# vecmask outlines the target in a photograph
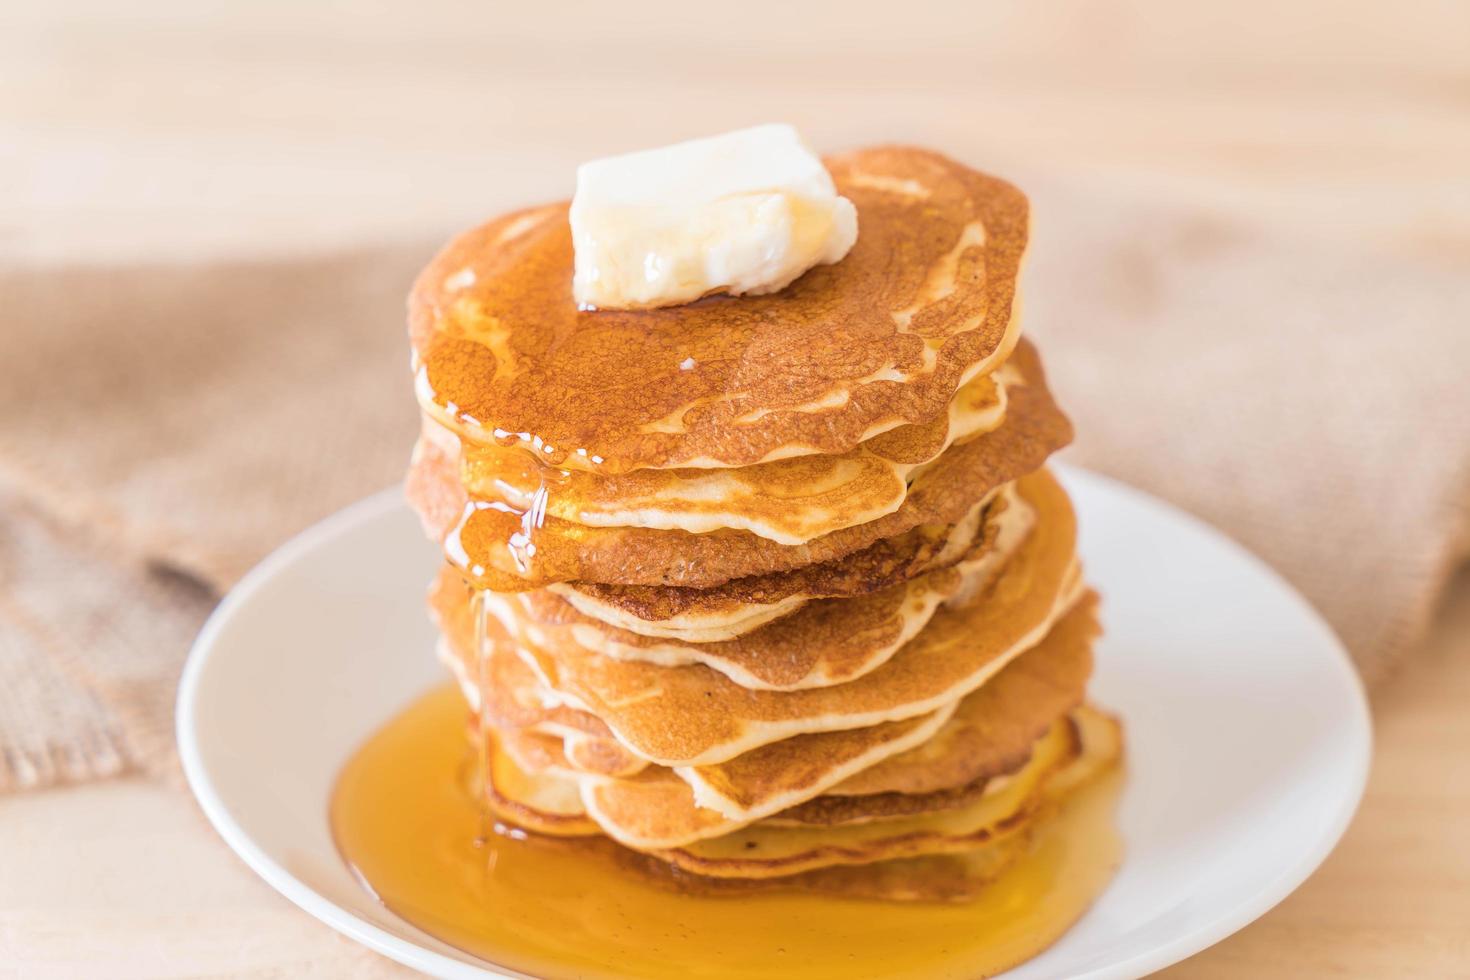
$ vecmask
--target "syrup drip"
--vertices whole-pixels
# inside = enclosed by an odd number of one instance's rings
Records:
[[[493,448],[466,442],[461,445],[461,469],[486,473],[501,499],[469,499],[457,523],[447,531],[443,544],[447,558],[473,581],[485,576],[485,562],[493,562],[480,545],[467,546],[464,537],[467,527],[484,511],[500,512],[513,519],[512,529],[503,535],[503,546],[513,567],[523,576],[531,576],[536,563],[538,531],[545,522],[551,495],[567,484],[570,475],[567,471],[543,465],[532,458],[518,453],[495,452]],[[536,488],[528,492],[517,489],[530,481]]]
[[[345,766],[331,800],[331,824],[341,854],[389,909],[447,943],[502,967],[549,977],[964,977],[987,977],[1033,957],[1051,945],[1089,906],[1119,863],[1120,843],[1111,819],[1121,777],[1113,772],[1083,787],[1042,830],[1031,853],[993,882],[978,900],[964,904],[890,903],[793,894],[696,897],[666,889],[575,847],[546,847],[522,834],[496,833],[472,795],[474,760],[464,734],[465,705],[456,689],[446,686],[422,698],[373,736]]]

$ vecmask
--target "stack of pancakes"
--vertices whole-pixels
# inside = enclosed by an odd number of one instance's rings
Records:
[[[585,838],[690,888],[792,887],[903,899],[969,896],[1022,853],[1072,789],[1119,758],[1118,724],[1085,703],[1097,604],[1079,575],[1073,509],[1043,463],[1072,433],[1048,392],[1036,350],[1020,338],[1016,279],[1027,237],[1028,203],[1015,187],[923,150],[880,147],[827,160],[839,191],[857,206],[861,233],[850,255],[767,297],[714,296],[666,310],[578,312],[571,296],[572,247],[564,203],[504,216],[455,240],[422,274],[409,301],[416,385],[425,424],[408,479],[409,496],[449,560],[430,596],[447,661],[475,712],[487,805],[504,825],[553,838]]]

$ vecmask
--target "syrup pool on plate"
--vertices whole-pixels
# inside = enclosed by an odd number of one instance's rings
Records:
[[[717,896],[689,895],[634,874],[598,853],[496,831],[471,790],[475,761],[466,734],[467,706],[452,684],[424,696],[371,737],[345,765],[331,799],[331,823],[341,855],[386,907],[425,932],[499,967],[545,977],[977,977],[993,975],[1033,957],[1051,945],[1085,912],[1120,862],[1121,844],[1111,820],[1121,778],[1114,769],[1080,790],[1041,828],[1030,852],[988,886],[979,899],[963,903],[885,902],[793,893]]]

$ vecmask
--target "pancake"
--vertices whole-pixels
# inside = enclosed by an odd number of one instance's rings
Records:
[[[878,796],[816,796],[805,804],[747,820],[736,820],[691,804],[688,789],[670,769],[653,767],[631,780],[586,780],[582,785],[582,810],[609,838],[639,851],[658,851],[726,835],[748,827],[835,827],[930,814],[968,806],[987,793],[1001,792],[1007,779],[984,780],[961,789],[912,796],[901,793],[884,793]],[[561,777],[521,772],[516,777],[531,786],[543,779],[557,787],[547,793],[565,792]],[[797,738],[829,738],[824,735],[810,735]],[[1029,763],[1029,759],[1013,768],[1019,770]]]
[[[564,755],[577,771],[613,777],[630,777],[645,769],[649,763],[631,752],[609,734],[595,734],[573,728],[562,727],[551,724],[542,724],[538,729],[560,739]]]
[[[509,755],[492,749],[488,751],[484,774],[484,790],[488,803],[497,814],[527,829],[554,836],[588,836],[599,832],[599,826],[588,818],[580,799],[577,782],[566,778],[546,773],[532,775],[514,764]]]
[[[1051,720],[1081,704],[1093,664],[1092,646],[1100,631],[1094,616],[1071,615],[1060,620],[1041,643],[1012,661],[990,681],[960,701],[955,714],[935,736],[918,747],[870,767],[827,790],[830,795],[856,797],[897,793],[915,795],[946,791],[1009,772],[1028,757],[1032,744]]]
[[[611,736],[611,730],[595,715],[567,704],[553,692],[545,688],[527,665],[510,656],[487,655],[476,659],[473,652],[473,617],[468,603],[454,608],[435,607],[435,616],[445,634],[438,647],[439,660],[451,670],[473,711],[500,727],[516,727],[550,732],[573,731],[594,736]]]
[[[409,300],[419,398],[425,409],[472,441],[515,445],[553,465],[618,474],[644,468],[743,466],[789,456],[844,453],[879,433],[939,416],[962,383],[989,371],[1013,323],[1017,274],[1027,238],[1028,208],[1025,196],[1009,184],[922,149],[888,147],[857,151],[827,160],[838,190],[855,204],[863,227],[854,248],[839,264],[814,268],[782,292],[767,296],[709,297],[692,304],[657,310],[579,312],[571,295],[572,245],[565,203],[508,214],[456,239],[419,275]]]
[[[1121,752],[1121,728],[1116,720],[1091,708],[1080,708],[1070,716],[1074,724],[1059,726],[1037,743],[1030,760],[996,792],[988,792],[964,807],[928,814],[837,826],[793,827],[757,823],[728,834],[656,852],[657,856],[688,871],[707,876],[747,878],[779,876],[831,865],[858,864],[921,855],[963,851],[1017,832],[1036,820],[1048,804],[1117,762]]]
[[[537,836],[520,833],[520,827],[501,825],[498,830],[524,838],[530,845],[550,849],[570,849],[586,860],[606,861],[625,873],[681,894],[703,897],[728,897],[775,892],[802,892],[849,899],[915,902],[964,902],[978,897],[1001,873],[1030,850],[1035,838],[1051,829],[1049,820],[1039,827],[1030,826],[962,852],[890,860],[861,865],[834,865],[798,874],[767,878],[712,878],[685,871],[648,854],[623,847],[604,837]]]
[[[1008,484],[991,491],[953,525],[923,525],[833,561],[808,565],[787,571],[736,579],[705,589],[670,586],[632,586],[595,583],[554,584],[547,588],[589,617],[640,635],[705,643],[739,636],[792,613],[814,599],[862,596],[881,591],[937,569],[949,567],[992,544],[998,531],[997,523],[1011,495]]]
[[[557,647],[569,644],[618,660],[672,667],[702,664],[716,670],[740,686],[751,690],[797,690],[849,682],[878,667],[925,627],[942,605],[986,590],[1009,557],[1019,548],[1034,520],[1034,511],[1014,494],[1009,494],[1001,520],[995,522],[982,545],[953,567],[940,569],[872,594],[846,599],[826,599],[806,603],[793,613],[738,637],[705,643],[650,637],[611,627],[578,611],[569,603],[544,591],[486,598],[501,618],[517,618],[535,625],[539,645]]]
[[[637,780],[587,780],[583,787],[583,803],[610,835],[632,846],[648,846],[654,833],[691,839],[727,832],[744,823],[778,814],[792,822],[834,824],[897,814],[927,812],[955,807],[982,792],[988,779],[1008,774],[1025,764],[1037,739],[1060,717],[1080,703],[1091,663],[1090,646],[1097,630],[1089,619],[1068,617],[1041,642],[948,711],[938,727],[928,715],[924,738],[912,737],[895,722],[864,729],[799,736],[762,747],[720,764],[673,769],[672,773],[689,785],[682,789],[657,768],[644,771]],[[875,767],[905,773],[902,781],[886,776],[870,781],[870,793],[854,794],[852,786]],[[832,795],[836,786],[848,787],[845,795]],[[726,821],[716,821],[707,810],[716,810]],[[906,740],[916,747],[898,750]]]
[[[469,649],[441,640],[437,656],[450,669],[468,703],[486,724],[497,728],[547,736],[559,741],[568,764],[580,772],[616,777],[632,776],[649,764],[622,745],[602,721],[589,713],[566,705],[543,687],[529,667],[513,656],[486,657],[477,669]]]
[[[573,766],[565,754],[562,740],[556,736],[528,729],[498,728],[490,726],[488,737],[493,738],[495,747],[487,750],[487,754],[503,753],[514,767],[523,773],[535,776],[546,774],[563,779],[574,780],[582,773]]]
[[[1004,417],[1007,384],[1021,381],[1018,372],[1004,365],[993,374],[976,378],[960,389],[944,414],[930,422],[900,426],[839,455],[794,457],[741,468],[638,470],[616,476],[547,466],[516,448],[470,443],[464,445],[430,420],[425,433],[437,430],[454,439],[445,449],[460,458],[460,484],[475,499],[499,500],[522,512],[534,510],[544,495],[546,514],[564,521],[591,526],[656,528],[700,533],[729,528],[745,530],[783,545],[797,545],[833,531],[874,520],[898,508],[907,494],[910,477],[950,445],[996,428]]]
[[[1050,397],[1035,350],[1022,342],[1009,361],[1026,381],[1008,392],[1005,419],[996,429],[948,448],[916,475],[902,504],[891,513],[869,522],[835,531],[798,546],[783,545],[743,530],[720,530],[703,533],[635,527],[587,527],[546,514],[544,503],[529,511],[519,511],[503,501],[470,500],[459,485],[459,467],[434,443],[421,443],[409,481],[411,500],[461,572],[480,587],[514,592],[557,582],[589,582],[619,585],[664,585],[707,588],[738,578],[783,571],[834,560],[923,525],[949,525],[959,520],[987,492],[1041,467],[1048,456],[1071,440],[1071,426]],[[461,502],[460,512],[448,523],[444,497],[455,494]]]
[[[652,785],[655,790],[643,798],[633,793],[623,798],[637,812],[609,813],[598,809],[599,796],[583,787],[587,813],[615,840],[695,873],[712,877],[763,878],[794,874],[831,865],[857,865],[922,855],[964,852],[1019,832],[1035,821],[1043,809],[1118,760],[1121,750],[1121,730],[1115,719],[1084,706],[1049,728],[1035,744],[1027,762],[1014,773],[955,805],[915,813],[889,812],[876,819],[805,826],[791,821],[761,820],[730,830],[712,815],[707,830],[685,845],[649,848],[651,837],[628,837],[625,828],[630,823],[656,834],[667,834],[656,786],[673,784],[667,774],[642,776],[635,783]],[[548,827],[560,836],[581,834],[586,827],[574,813],[541,813],[531,797],[551,799],[559,808],[571,792],[572,781],[555,776],[516,773],[508,783],[526,796],[508,799],[497,787],[490,792],[491,808],[505,819],[529,818],[529,829]],[[507,757],[499,756],[491,771],[498,773]]]
[[[964,609],[946,610],[886,664],[850,684],[788,692],[748,692],[704,666],[669,668],[617,661],[565,647],[552,655],[509,642],[509,636],[486,623],[495,639],[480,669],[486,696],[482,711],[498,725],[524,728],[557,725],[602,740],[615,739],[635,756],[673,766],[714,764],[763,744],[809,732],[857,728],[927,713],[981,685],[1009,660],[1044,638],[1051,623],[1063,615],[1080,588],[1071,567],[1072,517],[1061,489],[1043,473],[1027,481],[1032,504],[1044,515],[1050,513],[985,596]],[[474,623],[462,593],[449,582],[436,591],[435,613],[461,662],[461,676],[468,675]],[[612,772],[623,774],[632,768],[625,756]],[[1090,604],[1072,615],[1090,622]]]
[[[768,826],[832,826],[935,813],[965,806],[986,794],[999,791],[1013,772],[1025,766],[1029,760],[1029,754],[1007,772],[994,777],[981,778],[962,786],[920,794],[884,793],[861,796],[822,795],[766,819]]]
[[[1012,659],[1041,640],[1053,624],[1075,605],[1083,590],[1075,563],[1075,520],[1064,492],[1048,475],[1040,474],[1021,489],[1023,498],[1039,512],[1038,524],[983,596],[965,606],[941,610],[922,632],[882,665],[848,684],[791,691],[750,691],[704,665],[671,668],[617,661],[570,646],[551,650],[537,649],[523,633],[512,638],[512,649],[534,667],[547,688],[601,719],[632,752],[657,763],[673,766],[717,763],[760,745],[802,733],[860,727],[924,714],[977,688]],[[1091,616],[1091,601],[1078,614]]]
[[[834,797],[819,795],[824,783],[840,779],[843,771],[862,767],[867,754],[881,755],[928,739],[949,715],[948,711],[917,719],[847,732],[801,736],[746,753],[728,775],[756,805],[736,815],[696,804],[689,772],[652,767],[633,777],[618,779],[586,776],[570,769],[554,738],[492,730],[488,740],[488,792],[501,804],[500,811],[529,828],[562,836],[588,833],[586,818],[617,842],[642,851],[675,847],[731,833],[758,821],[764,826],[838,825],[940,812],[969,804],[987,792],[998,792],[1007,782],[1003,779],[980,781],[955,790],[913,795],[893,793],[864,797]],[[791,798],[811,797],[793,808],[785,805]],[[1015,772],[1030,762],[1028,755],[1010,769]],[[1058,718],[1044,732],[1069,723]]]
[[[633,847],[669,846],[725,832],[788,808],[792,804],[815,796],[850,773],[931,739],[953,714],[953,705],[929,715],[870,728],[803,736],[762,747],[724,764],[685,771],[654,767],[621,779],[590,775],[575,768],[556,737],[523,730],[491,728],[493,771],[509,774],[498,781],[508,798],[536,808],[532,795],[539,792],[555,802],[551,813],[569,815],[595,811],[608,834]]]
[[[690,777],[726,775],[716,767],[705,767],[703,772],[650,767],[631,779],[612,780],[592,777],[578,778],[584,810],[609,836],[627,846],[646,850],[683,845],[731,832],[821,792],[823,785],[927,739],[947,720],[953,705],[927,715],[857,730],[806,735],[754,749],[733,762],[741,764],[722,785]],[[733,799],[730,789],[739,790],[740,800]]]
[[[598,717],[568,704],[554,692],[545,688],[527,665],[514,657],[475,656],[477,601],[458,577],[446,569],[436,579],[428,595],[429,612],[442,636],[437,648],[438,658],[450,670],[468,704],[484,723],[500,728],[540,732],[563,740],[565,754],[579,770],[613,776],[633,775],[648,762],[629,752]]]
[[[1040,643],[997,674],[995,678],[942,714],[865,729],[800,736],[757,749],[722,764],[677,770],[650,768],[631,779],[590,779],[565,757],[561,744],[554,738],[510,731],[496,732],[496,745],[520,772],[520,786],[550,776],[565,800],[581,789],[576,814],[590,813],[606,833],[630,847],[673,846],[730,832],[756,819],[772,825],[833,825],[947,810],[966,805],[992,787],[991,782],[1026,765],[1036,740],[1080,701],[1091,666],[1090,645],[1096,630],[1090,620],[1068,617]],[[889,769],[894,774],[861,784],[868,773]],[[834,784],[848,792],[835,796]]]
[[[605,839],[576,841],[578,847],[603,854],[627,872],[684,894],[713,897],[796,891],[842,898],[900,902],[965,902],[979,897],[1003,872],[1031,849],[1034,828],[1030,826],[962,852],[896,859],[859,865],[833,865],[791,875],[763,878],[716,878],[695,874],[645,854],[622,847]]]
[[[524,728],[497,728],[492,725],[487,726],[494,734],[498,748],[506,754],[518,769],[531,774],[545,773],[570,779],[586,776],[608,777],[620,779],[631,778],[649,766],[646,762],[630,755],[614,740],[553,726]],[[626,766],[610,761],[588,766],[583,755],[576,751],[585,744],[595,746],[599,760],[610,760],[615,757],[601,751],[608,742],[622,752],[616,759],[629,758],[634,763]]]
[[[499,746],[519,768],[533,774],[545,773],[566,778],[590,776],[626,779],[648,770],[650,764],[622,745],[596,716],[560,705],[549,706],[552,695],[521,659],[502,654],[487,659],[486,684],[488,697],[484,697],[462,660],[445,652],[466,696],[478,711],[484,702],[483,721],[496,730]],[[785,792],[790,799],[815,793],[842,780],[842,773],[825,768],[855,757],[871,765],[919,738],[914,724],[895,724],[802,736],[775,744],[787,747],[780,765],[774,764],[779,755],[758,748],[726,763],[676,770],[685,783],[666,781],[667,807],[696,808],[692,786],[701,786],[713,801],[726,796],[728,801],[716,804],[730,813],[762,805],[762,794]],[[937,738],[947,727],[950,708],[946,706],[921,730]],[[719,782],[720,790],[705,785]],[[806,751],[791,752],[798,745]],[[764,806],[764,812],[780,808]],[[651,792],[646,785],[639,792]]]
[[[1091,665],[1090,647],[1097,630],[1089,619],[1070,617],[981,688],[941,713],[912,721],[844,731],[799,736],[750,751],[724,763],[671,770],[654,767],[634,779],[583,779],[583,803],[610,835],[631,846],[669,845],[731,831],[744,823],[778,814],[788,822],[829,824],[952,808],[980,794],[989,778],[1008,774],[1026,763],[1035,742],[1056,720],[1080,702]],[[522,770],[576,778],[581,776],[552,743],[538,743],[536,752],[516,751],[513,740],[500,739]],[[854,784],[876,767],[904,774],[870,781],[864,795],[853,794]],[[847,787],[846,795],[832,795],[836,786]]]

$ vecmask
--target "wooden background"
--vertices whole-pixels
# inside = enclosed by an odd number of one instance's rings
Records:
[[[1460,0],[1364,3],[984,2],[807,4],[750,0],[738,4],[516,3],[139,0],[132,2],[0,2],[0,262],[159,261],[311,250],[409,235],[440,234],[499,208],[566,194],[576,162],[588,157],[771,120],[790,120],[823,149],[891,139],[927,143],[1016,179],[1122,185],[1288,227],[1302,236],[1352,237],[1413,251],[1470,253],[1470,5]],[[0,976],[397,975],[400,969],[339,938],[275,895],[224,849],[178,785],[133,779],[0,800]],[[1173,977],[1434,976],[1470,975],[1470,579],[1462,577],[1427,649],[1374,695],[1379,749],[1367,802],[1345,841],[1316,878],[1257,924],[1170,972]]]
[[[1465,247],[1470,221],[1470,8],[1461,0],[1180,3],[1171,0],[831,3],[755,0],[717,7],[695,3],[395,2],[148,0],[0,1],[0,253],[75,260],[83,255],[291,249],[464,225],[468,217],[567,193],[575,163],[592,156],[773,120],[794,122],[816,146],[833,149],[882,140],[922,142],[1020,180],[1047,174],[1148,182],[1158,194],[1203,201],[1334,234],[1402,235],[1416,241]]]

